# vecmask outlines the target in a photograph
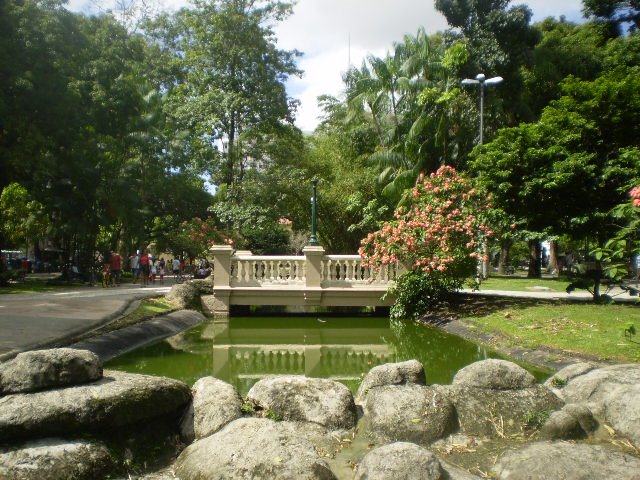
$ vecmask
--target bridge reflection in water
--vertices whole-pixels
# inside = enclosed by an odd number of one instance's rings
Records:
[[[390,332],[387,318],[348,319],[330,317],[325,319],[321,318],[289,319],[288,326],[273,327],[273,321],[242,319],[232,323],[232,328],[225,324],[209,324],[202,332],[203,338],[210,338],[213,344],[212,375],[219,378],[232,380],[241,391],[246,391],[258,380],[273,375],[301,375],[335,379],[356,389],[364,373],[374,366],[395,361],[397,356],[393,348],[385,341]]]
[[[373,367],[382,363],[416,359],[424,364],[428,383],[449,384],[456,372],[470,363],[497,355],[475,344],[437,329],[409,322],[390,323],[388,318],[369,316],[359,317],[313,316],[299,317],[285,316],[281,317],[232,317],[228,323],[207,323],[158,343],[123,355],[107,363],[104,367],[132,372],[166,376],[181,380],[190,385],[203,376],[214,376],[235,385],[243,395],[258,380],[270,375],[295,374],[336,379],[356,390],[361,378]],[[542,381],[549,373],[531,370]]]

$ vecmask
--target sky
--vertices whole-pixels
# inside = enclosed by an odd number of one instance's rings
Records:
[[[401,41],[405,34],[415,35],[421,25],[429,34],[447,29],[445,18],[435,9],[433,0],[297,0],[293,15],[275,27],[279,49],[296,49],[304,53],[297,64],[304,72],[303,78],[291,78],[287,84],[287,93],[301,102],[296,119],[297,126],[307,132],[313,131],[317,125],[321,111],[317,105],[317,97],[323,93],[339,97],[343,91],[342,75],[350,65],[359,66],[367,55],[384,56],[392,47],[394,42]],[[539,21],[549,16],[558,17],[563,14],[568,20],[577,21],[581,19],[581,0],[513,0],[511,5],[526,3],[533,12],[533,22]],[[74,11],[96,14],[114,0],[69,0],[69,8]],[[187,4],[187,0],[160,0],[162,9],[174,10]],[[119,0],[127,3],[133,0]]]

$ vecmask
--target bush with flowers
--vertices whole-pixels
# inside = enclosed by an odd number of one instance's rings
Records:
[[[197,217],[190,220],[182,222],[178,232],[174,239],[175,243],[192,258],[205,256],[209,248],[215,244],[226,244],[236,246],[241,240],[240,236],[236,233],[219,227],[215,219],[211,217],[204,219]]]
[[[471,180],[462,176],[451,167],[445,165],[427,177],[421,178],[394,213],[394,219],[384,224],[381,229],[368,235],[361,243],[360,255],[371,268],[378,269],[383,265],[399,262],[410,270],[401,276],[389,293],[397,297],[391,313],[394,318],[414,318],[424,313],[436,304],[446,300],[450,293],[462,287],[466,279],[473,275],[481,257],[479,252],[484,239],[493,233],[484,221],[491,206],[488,197],[473,186]]]

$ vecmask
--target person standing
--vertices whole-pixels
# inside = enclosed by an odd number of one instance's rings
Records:
[[[109,261],[111,269],[112,285],[120,287],[121,276],[122,262],[122,258],[116,251],[111,251],[110,259]]]
[[[151,283],[155,284],[156,276],[157,275],[158,263],[155,259],[151,259],[150,264],[150,283]]]
[[[174,276],[177,276],[179,274],[180,270],[180,262],[177,258],[173,257],[175,258],[172,261],[172,269]]]
[[[137,283],[138,278],[140,273],[139,264],[139,262],[140,258],[138,253],[136,252],[137,253],[131,255],[129,259],[133,282],[134,284]]]
[[[149,278],[149,271],[150,273],[149,266],[150,260],[148,255],[144,250],[140,257],[139,262],[140,274],[142,278],[142,283],[143,287],[147,286]]]
[[[165,259],[161,257],[158,264],[158,272],[160,279],[160,283],[164,285],[165,266],[166,268]]]

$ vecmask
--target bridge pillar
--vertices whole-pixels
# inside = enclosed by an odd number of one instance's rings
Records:
[[[232,246],[228,245],[215,245],[210,248],[210,252],[213,258],[213,297],[210,301],[209,308],[213,314],[214,318],[221,320],[228,316],[230,307],[231,266],[231,260],[234,250]]]
[[[324,248],[321,246],[305,246],[302,251],[305,256],[306,270],[306,288],[320,288],[322,279],[321,263],[325,252]]]

